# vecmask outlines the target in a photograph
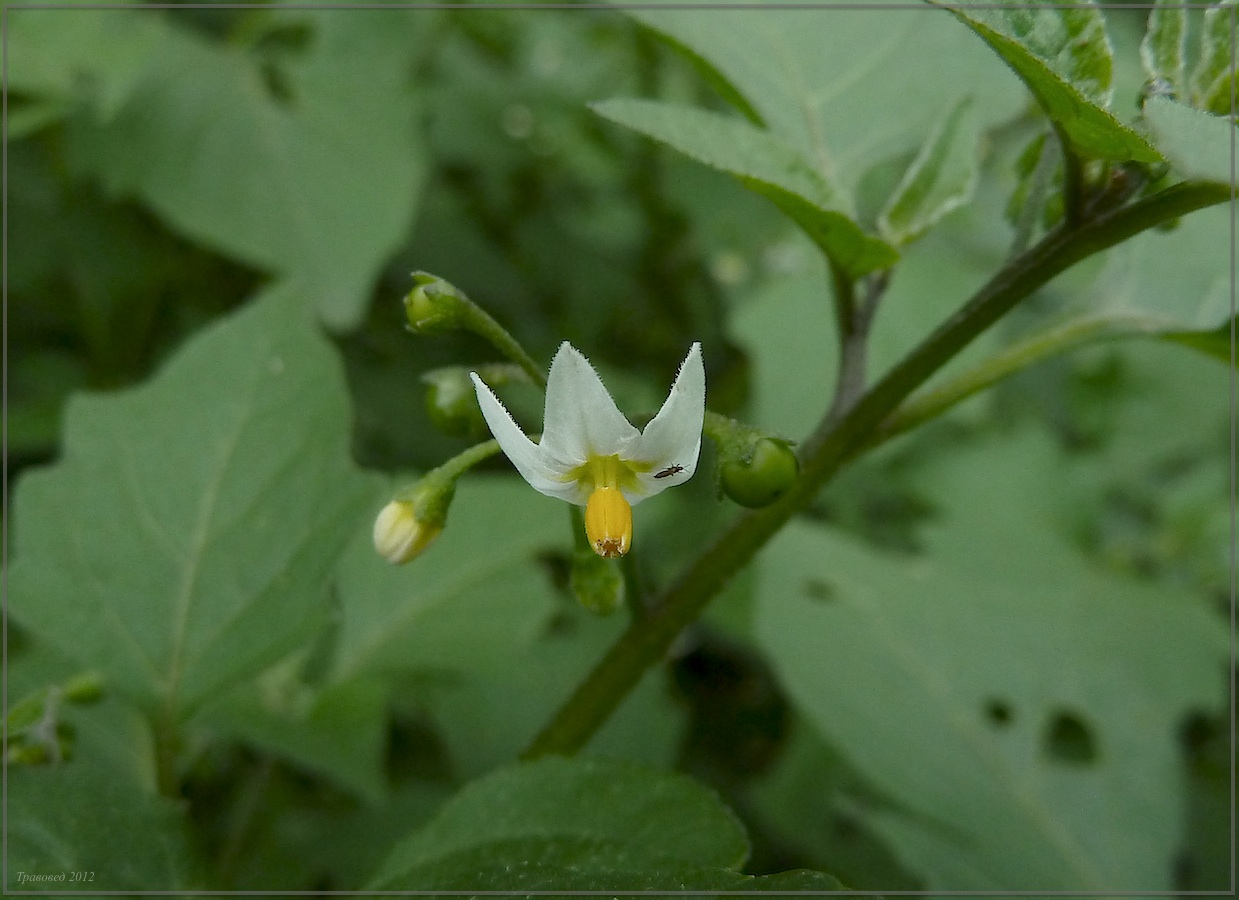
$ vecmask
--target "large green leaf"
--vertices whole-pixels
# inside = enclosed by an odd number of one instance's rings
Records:
[[[1055,531],[1080,499],[1063,462],[1043,438],[1026,437],[952,454],[924,477],[949,516],[926,536],[927,554],[903,558],[877,552],[825,527],[794,524],[765,552],[756,628],[797,705],[809,719],[893,805],[865,816],[909,868],[936,890],[1031,890],[1158,891],[1168,889],[1184,823],[1178,731],[1185,714],[1221,704],[1227,641],[1222,622],[1192,597],[1104,573],[1087,564]]]
[[[502,671],[509,654],[531,643],[544,628],[553,610],[553,589],[537,554],[572,541],[566,505],[537,494],[518,478],[471,474],[460,480],[444,531],[420,556],[405,566],[393,567],[376,555],[369,534],[357,534],[342,560],[339,571],[340,623],[330,671],[331,680],[347,680],[366,673],[398,671]]]
[[[736,869],[747,859],[749,842],[738,820],[713,793],[684,776],[619,761],[592,758],[578,759],[549,758],[502,769],[474,782],[450,800],[432,821],[398,845],[387,859],[375,881],[380,884],[455,853],[505,842],[534,839],[553,846],[556,841],[620,850],[622,857],[609,859],[612,865],[648,863],[653,860],[690,862],[700,866]]]
[[[1112,82],[1112,54],[1101,11],[1090,2],[1069,6],[1042,3],[1020,6],[996,6],[973,0],[945,7],[983,38],[1024,81],[1052,121],[1079,155],[1088,158],[1157,162],[1161,155],[1143,138],[1116,118],[1109,110]]]
[[[617,761],[552,758],[502,769],[469,785],[448,803],[432,821],[395,848],[373,883],[376,888],[408,890],[602,890],[622,892],[657,889],[782,890],[839,889],[837,880],[816,872],[791,872],[758,880],[736,872],[748,855],[748,841],[738,820],[712,793],[684,776]]]
[[[39,767],[11,766],[7,768],[7,828],[6,893],[26,891],[132,892],[157,890],[168,891],[201,889],[181,809],[170,800],[137,790],[129,781],[116,779],[115,772],[86,759],[55,766]]]
[[[797,149],[847,196],[873,162],[916,151],[942,110],[969,94],[976,94],[975,113],[983,128],[1017,116],[1024,95],[1017,80],[999,67],[967,31],[949,18],[918,6],[884,11],[849,8],[788,9],[747,7],[722,10],[638,8],[629,12],[646,26],[693,52],[700,65],[708,65],[741,96],[773,135]]]
[[[21,102],[15,111],[28,115],[27,104],[41,109],[39,127],[68,115],[83,100],[90,106],[92,114],[106,121],[126,102],[165,33],[164,21],[156,14],[140,10],[64,9],[26,9],[7,10],[7,87]],[[10,123],[10,139],[15,136]]]
[[[332,327],[349,327],[359,320],[379,269],[410,226],[422,178],[413,96],[402,75],[417,21],[408,10],[361,14],[321,9],[308,18],[315,36],[306,55],[286,68],[291,101],[279,98],[266,86],[259,62],[240,50],[208,42],[170,21],[141,75],[114,116],[105,123],[77,116],[68,130],[70,158],[114,193],[140,198],[179,231],[253,266],[296,280]]]
[[[348,535],[365,527],[366,506],[376,486],[350,463],[348,402],[339,361],[302,311],[303,297],[287,291],[261,298],[187,344],[158,377],[139,387],[112,395],[74,397],[66,415],[63,457],[53,467],[27,475],[18,485],[14,515],[17,526],[9,610],[19,622],[84,664],[98,668],[112,688],[159,716],[184,717],[215,692],[270,664],[309,638],[325,619],[329,575]]]
[[[604,116],[665,143],[699,161],[736,176],[746,186],[771,200],[801,227],[829,257],[854,277],[891,265],[898,259],[894,248],[877,238],[869,237],[855,224],[845,202],[831,185],[797,150],[745,121],[690,107],[633,99],[617,99],[594,104],[593,108]]]
[[[360,678],[315,688],[299,683],[292,673],[282,667],[253,685],[248,685],[203,711],[201,720],[213,733],[239,739],[270,754],[281,756],[309,770],[321,773],[371,803],[381,802],[388,791],[385,767],[390,725],[388,713],[389,686],[376,678]]]

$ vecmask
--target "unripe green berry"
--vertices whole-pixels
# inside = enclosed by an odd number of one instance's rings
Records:
[[[798,475],[799,467],[796,456],[787,443],[773,438],[765,437],[756,441],[751,455],[747,460],[740,458],[729,459],[722,464],[720,471],[720,481],[723,492],[737,503],[748,508],[759,508],[769,505],[789,489]]]

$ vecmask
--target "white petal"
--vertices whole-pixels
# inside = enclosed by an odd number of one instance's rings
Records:
[[[591,456],[624,455],[628,448],[639,436],[639,432],[621,413],[597,373],[585,357],[565,341],[560,347],[552,363],[547,384],[542,447],[561,460],[579,465]]]
[[[586,501],[579,498],[580,489],[576,483],[564,480],[569,469],[525,435],[499,400],[477,374],[470,372],[479,405],[490,430],[505,454],[525,480],[536,490],[546,495],[582,505]]]
[[[628,498],[631,503],[687,481],[695,472],[701,445],[705,405],[705,373],[699,343],[694,343],[681,366],[668,397],[657,415],[650,421],[639,439],[630,450],[632,460],[650,464],[650,470],[638,477],[642,495]]]

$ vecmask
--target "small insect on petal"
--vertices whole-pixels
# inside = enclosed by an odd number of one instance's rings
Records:
[[[679,465],[672,465],[660,471],[653,476],[656,479],[666,478],[684,471],[684,467]]]

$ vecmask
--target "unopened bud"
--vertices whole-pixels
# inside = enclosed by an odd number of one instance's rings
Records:
[[[414,288],[404,299],[406,315],[410,327],[415,333],[424,334],[440,333],[461,327],[466,323],[468,302],[456,287],[445,280],[429,273],[419,271],[413,273]]]
[[[427,486],[424,481],[409,491],[407,497],[392,500],[379,512],[374,524],[373,537],[376,551],[391,564],[404,564],[422,553],[442,530],[453,491],[452,487],[442,488],[432,484]]]

